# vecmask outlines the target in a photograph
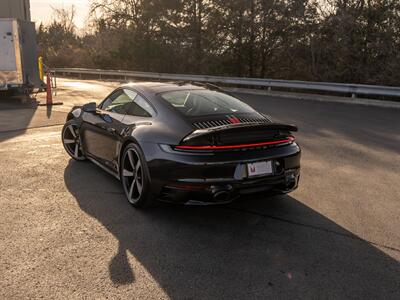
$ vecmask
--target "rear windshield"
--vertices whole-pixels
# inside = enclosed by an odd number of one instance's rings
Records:
[[[201,116],[217,114],[246,113],[253,113],[255,112],[251,107],[234,97],[220,92],[207,90],[183,90],[179,91],[175,91],[162,93],[160,96],[174,106],[174,107],[187,116]]]

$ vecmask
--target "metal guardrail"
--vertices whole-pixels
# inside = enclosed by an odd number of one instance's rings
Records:
[[[377,96],[400,97],[400,87],[380,86],[356,84],[326,83],[327,82],[314,82],[287,80],[281,80],[257,78],[233,77],[228,77],[201,75],[194,75],[176,74],[162,73],[142,72],[115,70],[86,69],[80,68],[55,68],[51,70],[56,73],[67,74],[76,74],[80,76],[84,74],[93,75],[97,75],[101,78],[104,76],[117,76],[125,79],[134,78],[179,81],[190,81],[241,86],[266,87],[269,91],[273,88],[287,89],[306,90],[317,92],[326,92],[346,94],[356,98],[356,95],[372,95]]]

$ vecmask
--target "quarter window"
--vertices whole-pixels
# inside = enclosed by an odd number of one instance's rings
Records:
[[[143,117],[150,117],[156,114],[155,113],[155,112],[151,105],[141,96],[138,93],[137,95],[126,113],[129,115]]]

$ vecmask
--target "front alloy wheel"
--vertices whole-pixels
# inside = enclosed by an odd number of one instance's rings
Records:
[[[79,134],[79,128],[77,124],[73,122],[69,121],[64,125],[62,133],[62,140],[64,147],[67,152],[73,159],[78,160],[85,160],[85,157],[83,153],[82,148],[81,142]]]

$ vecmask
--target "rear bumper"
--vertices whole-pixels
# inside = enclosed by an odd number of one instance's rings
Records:
[[[231,202],[243,195],[256,193],[271,194],[290,192],[297,188],[300,175],[300,160],[301,152],[298,144],[294,144],[260,150],[248,151],[239,151],[232,153],[221,153],[210,155],[189,155],[170,151],[166,152],[160,148],[156,149],[146,149],[145,153],[153,154],[153,157],[146,157],[152,181],[153,191],[162,201],[192,204],[217,204]],[[247,172],[247,163],[267,160],[272,161],[274,173],[272,175],[249,178]]]
[[[0,81],[0,91],[4,92],[16,90],[23,90],[25,86],[24,85],[8,84],[2,84]]]
[[[9,89],[8,85],[5,81],[3,82],[0,77],[0,91],[7,91]]]
[[[298,186],[300,175],[300,169],[292,169],[279,176],[276,176],[261,178],[254,180],[221,182],[205,185],[202,188],[196,189],[195,185],[191,186],[174,186],[168,185],[163,188],[160,197],[161,201],[185,204],[194,205],[202,205],[223,204],[233,202],[242,196],[254,194],[271,195],[288,193],[296,189]]]

